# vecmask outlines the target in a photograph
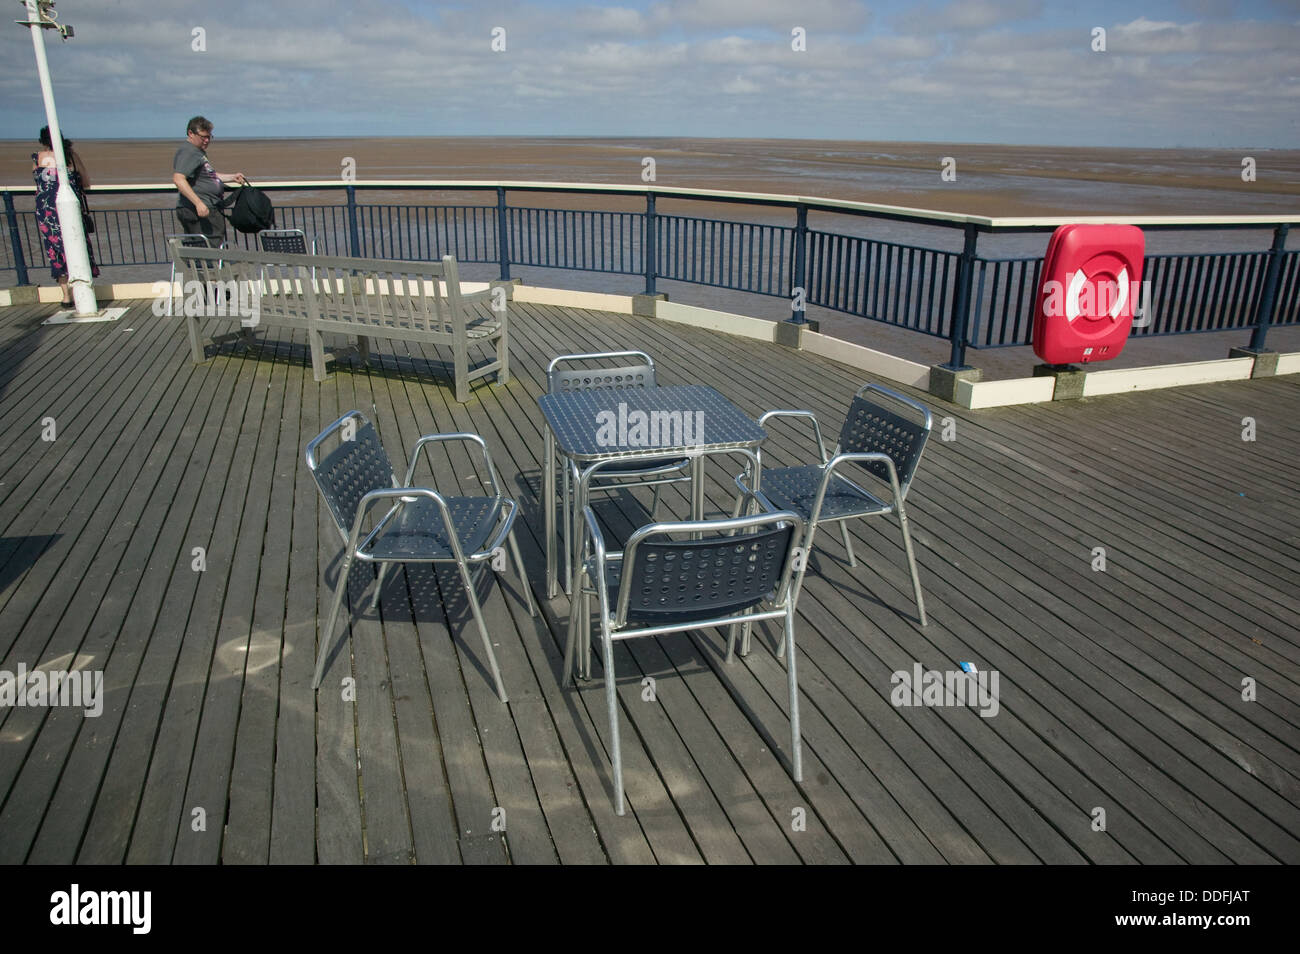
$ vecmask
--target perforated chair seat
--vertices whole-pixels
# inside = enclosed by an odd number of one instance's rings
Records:
[[[815,465],[781,468],[774,468],[762,471],[762,490],[775,507],[796,512],[805,520],[809,520],[824,474],[823,468]],[[818,521],[830,521],[886,513],[892,506],[857,486],[841,475],[835,474],[827,490]]]
[[[455,557],[442,514],[436,503],[427,497],[417,497],[404,504],[398,514],[372,543],[358,554],[361,558],[383,562],[430,562],[451,560]],[[493,535],[501,510],[501,503],[497,498],[469,497],[450,497],[445,500],[463,552],[472,553],[481,550]]]

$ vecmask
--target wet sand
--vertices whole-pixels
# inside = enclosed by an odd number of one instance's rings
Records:
[[[789,140],[482,138],[221,140],[219,126],[209,154],[220,171],[243,171],[256,181],[341,178],[345,168],[354,168],[357,179],[466,179],[563,181],[643,185],[644,158],[653,158],[656,185],[806,195],[986,215],[1091,215],[1300,213],[1300,150],[1106,149],[990,145]],[[83,140],[76,145],[96,184],[169,183],[171,157],[179,141],[127,140]],[[30,142],[0,141],[0,185],[30,185]],[[1255,182],[1242,181],[1244,157],[1255,161]],[[458,201],[489,202],[490,197],[461,194]],[[559,204],[589,203],[580,197],[568,197]],[[532,196],[529,204],[548,204],[543,196]],[[338,201],[321,194],[319,202]]]

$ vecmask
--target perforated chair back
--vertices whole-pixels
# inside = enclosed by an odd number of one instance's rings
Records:
[[[898,477],[901,493],[905,495],[927,442],[931,427],[930,412],[921,405],[893,392],[870,384],[853,399],[841,432],[839,451],[845,453],[885,453],[892,459]],[[920,412],[923,416],[922,422],[907,418],[863,397],[868,390],[883,394]],[[885,483],[889,483],[888,471],[883,461],[863,462],[859,465]]]
[[[638,351],[600,353],[565,355],[554,358],[548,367],[548,391],[553,394],[580,391],[630,389],[656,387],[654,362],[646,353]],[[643,363],[623,366],[594,368],[563,368],[562,365],[586,361],[614,360],[622,358],[641,358]]]
[[[719,617],[734,614],[773,597],[781,583],[792,546],[793,523],[784,523],[751,533],[694,540],[641,542],[623,569],[621,587],[626,596],[624,618],[629,622],[656,624]]]
[[[349,536],[361,501],[370,491],[388,489],[400,486],[374,426],[360,414],[341,417],[308,446],[308,465],[336,524],[345,541]],[[339,444],[321,460],[316,460],[315,451],[324,440],[336,431],[340,432]],[[342,438],[347,421],[355,421],[355,432],[350,440]]]
[[[257,233],[259,245],[263,251],[292,254],[309,254],[305,233],[299,229],[285,229],[283,230],[264,230]]]

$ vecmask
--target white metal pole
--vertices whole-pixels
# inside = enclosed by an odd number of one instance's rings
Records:
[[[82,220],[80,203],[71,184],[63,148],[63,141],[59,127],[44,45],[42,18],[39,0],[26,0],[36,59],[53,150],[57,162],[58,182],[56,205],[65,256],[77,317],[95,316],[99,311],[93,288],[90,262]]]

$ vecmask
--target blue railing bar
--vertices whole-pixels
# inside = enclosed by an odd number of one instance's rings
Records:
[[[965,228],[965,236],[957,280],[957,287],[950,331],[951,349],[950,359],[946,367],[951,370],[965,370],[965,351],[967,343],[967,324],[970,308],[972,279],[977,245],[978,231],[975,225],[969,223]]]
[[[1268,328],[1272,320],[1281,266],[1281,260],[1290,227],[1286,223],[1276,226],[1272,247],[1269,252],[1269,260],[1255,318],[1255,326],[1250,345],[1251,350],[1263,351]]]
[[[646,191],[646,210],[643,222],[642,245],[644,263],[645,285],[645,295],[656,295],[657,243],[657,228],[656,197],[654,191]]]
[[[499,186],[496,191],[497,199],[497,236],[499,272],[499,278],[503,281],[510,281],[510,237],[505,188]]]
[[[22,245],[20,230],[12,193],[6,189],[3,195],[5,213],[10,235],[10,242],[18,286],[29,285],[29,280]]]
[[[807,281],[806,254],[808,229],[807,224],[808,207],[799,203],[796,207],[796,223],[794,231],[794,257],[790,291],[792,304],[791,322],[798,324],[806,323],[806,302],[809,292]],[[802,300],[796,304],[794,297],[796,289],[803,289]]]
[[[350,257],[361,257],[361,250],[356,198],[356,187],[349,184],[346,188],[347,210],[347,215],[349,227]]]

